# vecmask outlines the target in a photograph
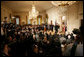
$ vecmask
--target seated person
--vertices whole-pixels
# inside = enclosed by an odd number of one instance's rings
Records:
[[[2,56],[10,56],[8,52],[9,52],[9,49],[7,44],[3,44],[1,55]]]

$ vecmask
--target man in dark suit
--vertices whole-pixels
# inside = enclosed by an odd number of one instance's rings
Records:
[[[59,26],[60,25],[55,25],[55,31],[58,32]]]

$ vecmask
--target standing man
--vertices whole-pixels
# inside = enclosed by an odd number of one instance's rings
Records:
[[[52,30],[53,32],[53,28],[52,19],[51,21],[50,30]]]
[[[55,22],[55,29],[56,33],[57,33],[60,26],[59,26],[57,22]]]
[[[6,39],[7,36],[7,17],[4,17],[4,25],[3,23],[4,33]]]

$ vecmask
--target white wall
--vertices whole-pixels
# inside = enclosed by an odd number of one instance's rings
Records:
[[[79,28],[80,26],[80,20],[83,19],[83,15],[80,15],[80,13],[83,13],[83,3],[82,2],[76,3],[72,5],[68,8],[67,7],[68,10],[64,13],[66,14],[61,14],[61,15],[57,12],[61,12],[60,9],[59,11],[57,7],[54,7],[46,11],[46,12],[48,15],[49,16],[48,21],[49,25],[51,20],[53,21],[53,24],[55,24],[55,20],[57,20],[58,23],[61,24],[61,16],[66,16],[67,22],[67,28],[68,32],[70,32],[71,33],[74,28]]]
[[[52,23],[51,22],[51,19],[52,21],[55,26],[55,21],[57,21],[60,25],[61,23],[61,17],[59,13],[57,12],[59,12],[58,8],[54,7],[50,9],[45,12],[47,13],[49,18],[48,19],[48,24]]]
[[[83,15],[80,15],[80,13],[83,13],[83,3],[81,2],[77,4],[75,4],[73,5],[68,8],[67,15],[67,28],[68,32],[73,32],[71,31],[75,28],[78,28],[79,30],[80,24],[81,19],[83,19]]]

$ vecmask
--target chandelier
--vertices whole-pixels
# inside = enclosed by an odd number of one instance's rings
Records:
[[[76,1],[51,1],[53,5],[58,6],[65,6],[74,4]]]
[[[29,19],[36,19],[36,17],[37,17],[39,13],[36,9],[35,4],[34,6],[34,2],[33,0],[32,9],[33,10],[29,11]]]
[[[65,14],[66,11],[68,6],[73,4],[77,1],[51,1],[51,3],[55,6],[57,6],[59,14]]]

